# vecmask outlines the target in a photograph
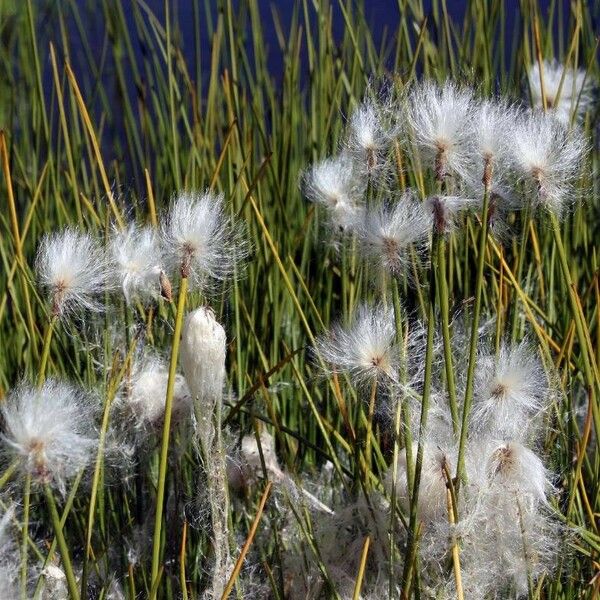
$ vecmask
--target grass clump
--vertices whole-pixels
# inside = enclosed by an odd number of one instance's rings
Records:
[[[363,3],[298,1],[285,17],[257,2],[192,2],[190,7],[106,1],[89,8],[74,3],[2,5],[1,194],[7,206],[0,216],[0,390],[2,395],[0,588],[11,598],[591,598],[597,596],[599,383],[597,134],[595,9],[583,2],[521,5],[509,16],[504,2],[469,3],[461,17],[449,14],[446,2],[399,1],[386,32],[374,38]],[[104,37],[97,46],[92,21]]]

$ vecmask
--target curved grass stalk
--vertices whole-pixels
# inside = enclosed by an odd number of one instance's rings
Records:
[[[64,507],[60,522],[61,529],[63,528],[69,513],[73,505],[74,499],[83,475],[83,471],[80,471],[75,480]],[[57,541],[56,535],[51,543],[48,551],[43,563],[42,573],[47,564],[52,560],[56,549]],[[37,581],[33,596],[33,600],[37,600],[41,594],[44,577],[40,574]]]
[[[156,598],[160,559],[162,519],[167,469],[167,462],[170,434],[170,429],[177,365],[188,284],[187,277],[182,277],[180,284],[174,330],[167,388],[165,404],[164,419],[158,478],[153,543],[151,579],[152,585],[151,599]]]
[[[58,319],[58,315],[53,314],[50,319],[44,335],[43,345],[38,372],[37,381],[38,388],[42,386],[45,380],[45,377],[52,339],[55,326]]]
[[[72,600],[79,600],[80,596],[72,566],[69,550],[64,536],[61,521],[59,517],[52,490],[47,483],[44,487],[45,496],[54,530],[61,556],[61,560],[67,581],[68,590]]]
[[[457,464],[457,478],[465,479],[466,475],[464,471],[465,451],[469,416],[473,399],[475,366],[479,333],[479,324],[482,300],[483,279],[485,260],[485,251],[487,243],[488,231],[489,191],[486,185],[483,197],[483,206],[481,220],[481,229],[479,241],[475,296],[469,348],[468,366],[461,426]]]
[[[30,498],[31,492],[31,474],[28,473],[25,480],[23,498],[23,516],[22,533],[21,554],[20,577],[20,592],[22,600],[27,600],[27,578],[28,548],[29,534],[28,536],[29,524]]]
[[[434,231],[432,249],[432,262],[430,268],[429,298],[427,324],[427,334],[424,378],[421,411],[418,436],[417,452],[412,492],[410,499],[410,514],[408,536],[408,545],[402,580],[403,598],[407,591],[412,564],[417,557],[417,514],[420,483],[424,450],[424,441],[430,402],[432,378],[434,344],[435,322],[436,274],[436,260],[439,241],[439,237]]]
[[[447,278],[446,253],[446,239],[441,239],[438,244],[437,261],[437,281],[439,289],[438,297],[439,301],[442,326],[443,348],[446,378],[446,383],[451,413],[453,430],[455,435],[458,433],[459,419],[455,380],[452,355],[450,328],[449,307],[449,294]]]

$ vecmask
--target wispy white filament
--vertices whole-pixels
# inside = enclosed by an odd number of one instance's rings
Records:
[[[378,106],[372,99],[366,99],[351,113],[348,125],[348,138],[346,143],[348,151],[358,167],[359,172],[370,175],[381,168],[383,159],[382,154],[389,142],[389,136],[384,127]]]
[[[409,191],[393,202],[387,202],[368,211],[364,224],[358,230],[361,245],[368,257],[376,264],[393,275],[398,275],[404,270],[409,259],[411,247],[420,251],[427,242],[431,226],[431,218],[420,201]]]
[[[133,366],[130,378],[123,383],[122,389],[119,399],[119,406],[126,411],[131,419],[134,427],[138,432],[147,433],[154,431],[154,427],[162,422],[164,413],[166,393],[168,380],[168,369],[163,359],[157,356],[150,356],[136,360]],[[183,376],[176,374],[173,402],[172,417],[175,421],[179,418],[189,418],[191,410],[191,399],[190,392]]]
[[[216,282],[221,282],[234,275],[241,259],[247,254],[247,248],[238,225],[233,223],[225,211],[223,195],[208,191],[202,194],[194,192],[182,192],[175,197],[162,228],[163,244],[166,260],[172,271],[187,277],[191,288],[206,290]]]
[[[102,306],[98,297],[109,288],[108,277],[108,266],[104,252],[100,244],[90,235],[73,228],[67,228],[61,231],[44,235],[38,249],[35,268],[40,283],[47,290],[51,300],[53,313],[59,316],[65,316],[79,309],[94,311],[100,310]]]
[[[586,75],[585,71],[564,66],[555,60],[549,61],[545,59],[542,63],[543,89],[541,83],[539,62],[532,64],[528,72],[529,87],[531,91],[533,108],[543,109],[543,91],[545,96],[546,104],[546,110],[564,125],[569,125],[574,110],[579,118],[588,110],[593,100],[591,80]],[[557,95],[560,87],[560,96]],[[563,81],[561,89],[561,80]]]
[[[364,219],[364,201],[363,197],[365,185],[356,169],[354,161],[348,154],[340,154],[340,155],[325,159],[311,166],[302,176],[302,181],[304,192],[309,200],[326,208],[331,226],[337,229],[345,230],[353,228]]]
[[[470,90],[448,81],[441,85],[429,80],[416,83],[408,96],[409,103],[407,116],[417,148],[421,151],[423,158],[427,165],[434,168],[437,179],[442,179],[451,173],[463,177],[468,175],[469,150],[473,128],[473,96]]]
[[[535,204],[540,204],[560,216],[566,205],[574,201],[574,187],[582,168],[586,150],[586,144],[580,131],[576,129],[568,130],[551,116],[538,112],[531,112],[521,116],[517,123],[513,144],[513,157],[515,169],[521,179],[525,183],[530,196]]]
[[[381,306],[372,307],[364,306],[359,307],[350,326],[346,327],[341,324],[334,325],[328,334],[317,339],[315,350],[317,357],[323,360],[336,373],[348,373],[357,384],[364,384],[376,380],[382,383],[396,382],[398,374],[399,352],[395,345],[396,334],[394,317],[391,309],[386,309]]]
[[[88,464],[98,443],[94,422],[94,410],[89,401],[82,393],[72,385],[55,380],[49,380],[39,389],[22,384],[12,392],[1,410],[4,421],[4,429],[3,438],[6,451],[18,458],[24,471],[29,472],[35,482],[55,484],[64,493],[66,480],[75,475]]]
[[[123,230],[115,231],[110,240],[110,250],[118,285],[122,288],[125,298],[128,303],[138,299],[143,302],[157,299],[161,291],[160,278],[162,267],[162,252],[158,236],[153,228],[147,227],[139,227],[133,223]]]
[[[497,355],[484,355],[479,358],[476,369],[474,401],[471,417],[471,427],[478,432],[484,430],[499,437],[506,436],[513,437],[526,434],[533,418],[548,406],[550,398],[550,392],[547,375],[539,359],[524,341],[517,345],[502,344]]]

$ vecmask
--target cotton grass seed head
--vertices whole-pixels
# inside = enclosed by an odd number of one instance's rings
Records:
[[[181,192],[174,198],[162,229],[163,245],[166,261],[172,271],[188,278],[190,287],[206,291],[217,282],[222,282],[234,275],[241,260],[247,253],[247,246],[244,240],[239,226],[233,223],[225,211],[223,195],[207,191],[202,194],[194,192]]]
[[[410,255],[410,249],[414,247],[417,251],[422,249],[427,243],[431,226],[431,220],[422,203],[418,201],[412,192],[404,194],[394,202],[386,202],[369,210],[364,223],[358,230],[359,238],[364,252],[368,258],[385,271],[393,275],[398,275],[403,272]]]
[[[499,486],[499,490],[504,494],[513,492],[521,496],[525,502],[530,501],[542,503],[546,502],[547,491],[551,489],[546,468],[541,460],[533,451],[516,441],[508,441],[498,444],[492,448],[488,455],[487,471],[490,483],[495,486]]]
[[[186,380],[194,398],[205,398],[213,401],[222,396],[225,377],[226,333],[222,326],[216,319],[212,310],[207,307],[200,307],[186,316],[183,328],[181,347],[181,360]]]
[[[502,179],[510,165],[510,148],[512,140],[512,131],[517,118],[517,112],[515,108],[502,100],[482,100],[474,103],[473,116],[473,134],[471,138],[473,161],[471,183],[476,189],[480,188],[491,191],[493,182]]]
[[[304,193],[310,201],[326,208],[331,226],[335,229],[344,231],[353,228],[364,219],[364,204],[363,197],[365,185],[356,169],[355,163],[348,154],[343,153],[336,156],[324,159],[316,163],[304,172],[301,180]]]
[[[416,144],[426,164],[433,168],[437,180],[442,181],[451,173],[463,178],[467,175],[468,155],[473,124],[473,96],[470,90],[447,80],[442,86],[428,79],[416,84],[409,94],[407,118]]]
[[[355,383],[359,385],[375,382],[386,384],[397,381],[398,361],[399,352],[395,346],[395,322],[392,310],[380,306],[370,307],[364,305],[359,307],[350,326],[346,327],[341,324],[334,325],[328,334],[318,338],[314,352],[329,366],[334,373],[348,373]]]
[[[379,108],[372,99],[366,99],[351,113],[348,123],[348,138],[346,144],[348,152],[354,160],[359,172],[369,175],[381,169],[383,158],[382,154],[389,143],[389,137],[383,124]]]
[[[74,228],[67,228],[59,232],[46,234],[41,241],[37,254],[35,268],[39,281],[50,297],[52,314],[60,317],[64,317],[80,309],[91,311],[98,311],[103,307],[97,298],[109,288],[108,267],[105,254],[100,244],[89,234],[81,232]]]
[[[427,198],[424,203],[424,207],[430,214],[430,218],[436,233],[439,235],[445,235],[453,232],[457,227],[458,221],[460,214],[467,210],[475,208],[480,201],[460,196],[436,195]]]
[[[4,422],[3,438],[6,452],[19,460],[23,471],[30,474],[35,482],[42,484],[49,483],[55,486],[64,493],[66,481],[76,474],[88,464],[98,443],[94,422],[94,409],[89,400],[82,392],[70,384],[54,380],[48,380],[40,389],[23,384],[11,393],[1,410]]]
[[[524,340],[517,345],[502,344],[497,355],[481,355],[476,366],[474,402],[471,417],[471,427],[477,431],[492,432],[497,435],[510,437],[527,434],[528,429],[527,425],[533,423],[533,418],[548,407],[551,396],[548,378],[539,358]]]
[[[535,204],[540,205],[560,216],[566,205],[574,200],[574,187],[579,177],[586,153],[587,146],[582,133],[577,129],[568,130],[561,124],[550,116],[540,112],[528,112],[521,116],[516,127],[512,146],[514,167],[520,178],[524,183],[527,191]]]
[[[540,76],[540,64],[536,62],[529,67],[528,76],[529,85],[531,92],[532,107],[543,109],[543,95],[545,95],[546,111],[553,116],[564,125],[568,126],[571,120],[571,116],[575,110],[579,118],[587,112],[593,101],[593,87],[592,82],[583,70],[564,66],[555,60],[550,61],[546,60],[542,61],[543,89]],[[560,88],[560,96],[557,95]],[[563,81],[561,89],[561,80]]]
[[[155,230],[149,227],[140,227],[132,223],[126,229],[114,231],[109,243],[111,256],[115,271],[114,275],[118,284],[121,288],[128,304],[137,299],[143,302],[157,299],[161,291],[162,255],[159,238]]]
[[[119,399],[119,407],[123,412],[126,418],[130,419],[135,432],[139,434],[149,434],[161,426],[163,420],[168,378],[168,368],[164,360],[157,355],[138,358],[133,365],[130,376],[122,384]],[[177,374],[175,381],[172,414],[174,423],[181,419],[189,418],[191,411],[191,398],[188,386],[182,375]]]
[[[453,474],[453,458],[446,452],[434,444],[426,442],[424,446],[420,488],[418,503],[419,518],[424,521],[431,522],[437,519],[446,517],[446,495],[448,476]],[[408,510],[410,506],[408,487],[408,475],[406,454],[403,450],[398,457],[398,467],[395,484],[396,488],[396,496],[403,507]],[[386,476],[386,488],[391,495],[393,480],[393,469],[390,469]],[[413,473],[415,467],[418,445],[414,443],[412,449]]]

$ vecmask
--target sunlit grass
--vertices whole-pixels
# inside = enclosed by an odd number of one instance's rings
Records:
[[[157,226],[175,191],[212,189],[223,193],[233,218],[244,222],[252,250],[242,275],[210,303],[227,333],[227,390],[223,416],[228,444],[266,428],[274,437],[279,462],[291,476],[310,481],[330,465],[333,497],[360,484],[380,489],[380,477],[392,459],[394,443],[375,428],[368,470],[357,457],[370,423],[355,390],[341,377],[321,377],[306,348],[338,317],[347,322],[361,301],[379,299],[371,278],[347,252],[338,253],[322,241],[324,214],[303,198],[298,178],[307,165],[336,151],[348,115],[370,85],[387,78],[403,88],[419,77],[454,78],[487,94],[494,92],[529,103],[526,69],[544,56],[584,69],[591,80],[598,80],[597,37],[598,8],[582,0],[567,5],[553,0],[547,13],[533,2],[469,1],[463,23],[451,20],[444,0],[435,0],[428,14],[417,0],[390,2],[390,25],[380,48],[355,2],[297,1],[290,22],[282,22],[276,2],[268,12],[257,2],[193,1],[194,39],[183,39],[174,6],[157,16],[142,0],[126,5],[119,0],[104,0],[89,9],[74,1],[47,4],[30,1],[1,4],[0,111],[2,174],[0,188],[0,396],[6,395],[22,378],[35,383],[40,371],[94,389],[104,410],[103,431],[108,428],[109,409],[139,340],[169,356],[176,310],[162,299],[152,308],[112,301],[107,315],[55,325],[32,268],[42,234],[73,224],[103,239],[115,224],[132,220]],[[578,186],[586,192],[560,224],[547,216],[531,220],[522,212],[510,216],[515,235],[487,241],[482,262],[486,270],[481,290],[481,320],[495,318],[495,340],[529,338],[558,373],[564,394],[555,411],[542,451],[559,477],[556,508],[572,531],[554,575],[534,584],[530,598],[592,598],[598,591],[600,456],[598,449],[600,333],[598,265],[597,107],[592,108],[582,126],[593,148]],[[159,434],[130,482],[100,455],[89,477],[77,478],[57,504],[66,517],[64,534],[76,572],[87,557],[87,577],[106,598],[113,572],[127,598],[151,596],[151,552],[130,558],[151,534],[159,466]],[[163,598],[200,598],[210,579],[210,542],[199,492],[198,457],[189,447],[167,469],[158,593]],[[272,488],[261,478],[233,503],[229,522],[236,533],[234,562],[247,539],[247,559],[273,598],[284,598],[285,583],[279,570],[285,547]],[[451,314],[472,308],[477,287],[477,261],[481,256],[478,218],[468,219],[466,235],[452,238],[447,249],[447,288]],[[29,536],[18,541],[29,555],[29,588],[35,589],[40,566],[56,546],[52,532],[57,520],[46,509],[43,489],[31,492]],[[397,287],[407,314],[427,320],[427,266],[414,259],[410,279],[401,277]],[[291,500],[292,508],[324,581],[330,580],[321,560],[305,502]],[[398,188],[425,189],[433,179],[415,163],[398,170]],[[23,487],[10,485],[12,464],[3,462],[0,473],[4,505],[23,504]],[[103,32],[102,45],[94,47],[88,32],[92,19]],[[185,302],[191,310],[208,301],[192,291]],[[269,55],[281,57],[283,71],[271,72]],[[133,479],[139,479],[146,495],[140,502]],[[333,22],[342,23],[340,36],[333,36]],[[274,29],[276,36],[266,42],[264,31]],[[567,289],[566,266],[575,291]],[[413,160],[398,149],[398,160]],[[326,586],[323,597],[336,597]]]

